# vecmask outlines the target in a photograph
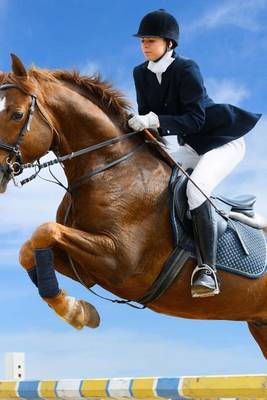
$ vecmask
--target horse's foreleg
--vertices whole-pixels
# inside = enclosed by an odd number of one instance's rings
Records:
[[[48,248],[35,250],[32,246],[32,241],[28,240],[22,247],[20,253],[20,262],[28,274],[32,281],[38,289],[41,296],[54,310],[60,317],[73,326],[78,329],[87,326],[94,328],[99,325],[100,318],[95,308],[90,304],[82,300],[76,300],[75,298],[67,296],[65,292],[59,289],[57,280],[54,269],[53,252],[55,255],[55,264],[59,270],[64,270],[68,261],[67,257],[60,251],[55,248],[54,251]],[[46,260],[41,260],[43,256]],[[95,282],[91,282],[92,286]]]

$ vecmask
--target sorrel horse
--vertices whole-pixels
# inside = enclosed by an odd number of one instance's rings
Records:
[[[0,143],[0,191],[4,192],[11,175],[10,171],[20,167],[22,158],[24,163],[34,162],[50,150],[61,156],[113,139],[113,144],[97,147],[94,151],[63,161],[65,174],[71,191],[66,193],[57,211],[57,222],[46,222],[37,228],[20,250],[20,263],[29,274],[34,269],[36,261],[36,249],[52,249],[54,258],[53,266],[59,272],[73,279],[78,279],[72,267],[71,262],[84,283],[89,287],[98,284],[119,297],[134,300],[140,298],[152,284],[172,250],[172,231],[169,223],[168,192],[167,188],[171,172],[170,166],[145,142],[142,133],[122,139],[127,131],[128,104],[122,94],[97,77],[84,77],[75,72],[43,70],[33,67],[27,71],[19,58],[12,54],[12,73],[0,73]],[[186,318],[247,321],[249,328],[267,359],[267,277],[253,280],[219,270],[222,294],[209,298],[191,298],[190,279],[194,264],[191,260],[183,269],[179,277],[160,298],[148,305],[151,310],[169,315]],[[98,327],[99,317],[94,307],[87,302],[69,297],[64,291],[60,291],[54,296],[43,297],[59,316],[78,329],[85,326]],[[70,204],[67,222],[63,219]]]

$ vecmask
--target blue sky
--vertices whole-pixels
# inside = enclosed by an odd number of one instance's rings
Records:
[[[266,198],[267,147],[266,143],[267,123],[266,119],[267,65],[267,0],[191,0],[186,2],[178,0],[114,1],[57,0],[0,0],[0,69],[5,71],[10,69],[10,52],[16,53],[27,66],[31,64],[47,68],[76,68],[86,75],[99,71],[125,93],[136,108],[132,74],[133,66],[143,62],[138,40],[131,35],[137,31],[140,18],[149,11],[164,8],[176,16],[181,26],[180,54],[194,59],[200,66],[210,96],[219,102],[228,102],[265,115],[247,138],[247,156],[233,173],[217,190],[228,194],[255,193],[258,198],[257,210],[267,215]],[[125,306],[113,305],[92,297],[83,287],[63,277],[59,277],[61,286],[67,289],[71,295],[86,299],[94,304],[100,312],[102,323],[100,329],[77,332],[56,317],[38,296],[35,289],[18,263],[17,254],[20,246],[38,225],[54,218],[56,209],[63,192],[55,186],[39,180],[19,190],[10,185],[5,195],[0,198],[1,225],[0,230],[0,298],[1,304],[0,343],[0,378],[3,374],[2,362],[6,351],[26,351],[27,378],[73,378],[114,376],[218,374],[226,373],[265,373],[267,364],[250,335],[245,323],[206,321],[193,321],[168,317],[154,313],[148,310],[138,311]],[[170,138],[170,147],[175,150],[175,139]],[[58,175],[62,177],[62,172],[56,169]]]

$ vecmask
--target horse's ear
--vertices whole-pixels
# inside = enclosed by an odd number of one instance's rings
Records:
[[[14,54],[11,53],[12,65],[12,69],[15,75],[21,77],[27,77],[27,72],[23,64],[19,58]]]

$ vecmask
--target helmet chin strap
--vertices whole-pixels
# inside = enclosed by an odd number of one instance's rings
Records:
[[[165,56],[168,51],[173,51],[173,49],[167,46],[165,51],[162,56],[155,60],[154,62],[158,62],[159,61]]]

